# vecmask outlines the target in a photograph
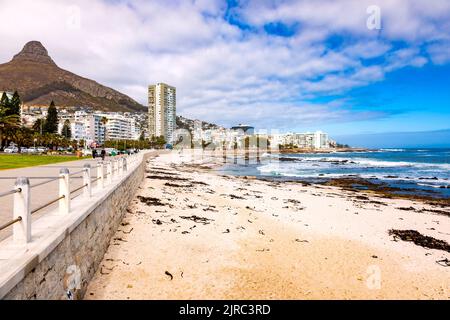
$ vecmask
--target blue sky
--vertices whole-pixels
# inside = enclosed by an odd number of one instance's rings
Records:
[[[21,0],[1,0],[2,13],[0,61],[7,61],[30,40],[40,40],[59,66],[117,89],[146,105],[148,83],[165,82],[177,87],[177,110],[179,114],[216,123],[228,127],[243,122],[265,130],[294,131],[325,130],[333,137],[348,138],[367,134],[365,139],[377,140],[374,134],[398,132],[419,132],[449,129],[450,117],[450,0],[376,0],[381,29],[369,29],[366,23],[374,21],[373,1],[287,0],[230,1],[192,0],[153,1],[139,0],[75,0],[67,2]],[[396,144],[409,143],[410,136],[403,139],[398,135]],[[440,134],[444,144],[450,140]]]

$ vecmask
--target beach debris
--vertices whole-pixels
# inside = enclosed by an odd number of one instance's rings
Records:
[[[450,252],[450,244],[449,244],[443,240],[435,239],[435,238],[423,235],[415,230],[398,230],[392,229],[388,231],[389,235],[393,236],[396,242],[398,238],[404,241],[412,242],[417,245],[425,248],[432,249],[441,250],[445,251]]]
[[[301,201],[293,199],[285,199],[284,202],[287,203],[291,203],[295,205],[301,204]]]
[[[178,173],[165,171],[159,170],[160,171],[156,170],[151,170],[153,171],[146,171],[147,174],[157,174],[174,175],[178,176],[179,175]]]
[[[191,184],[203,185],[204,186],[208,186],[210,185],[206,183],[201,181],[191,181]]]
[[[227,228],[224,232],[221,232],[225,234],[226,233],[230,233],[230,229]]]
[[[161,180],[174,181],[189,181],[189,179],[185,178],[170,176],[164,176],[150,175],[145,178],[150,179]]]
[[[112,272],[106,272],[102,270],[104,269],[109,271],[113,271],[113,270],[117,265],[110,267],[112,268],[105,267],[107,266],[102,265],[100,270],[100,274],[105,275],[107,275],[111,273]]]
[[[153,223],[157,225],[161,225],[164,224],[160,221],[162,220],[157,219],[152,219],[152,223]]]
[[[308,242],[310,241],[306,240],[295,239],[296,242],[303,243],[310,243]]]
[[[379,257],[375,255],[370,256],[375,259],[377,259]]]
[[[124,226],[130,225],[130,223],[128,222],[122,222],[121,225]]]
[[[440,215],[449,216],[450,218],[450,211],[441,210],[435,209],[428,209],[424,208],[420,209],[417,209],[411,206],[409,207],[399,207],[396,209],[406,211],[412,211],[418,213],[430,213]]]
[[[185,231],[183,231],[182,234],[189,234],[191,232]]]
[[[209,219],[204,217],[200,217],[195,215],[191,216],[178,216],[182,219],[188,220],[192,221],[196,223],[201,223],[205,225],[209,224],[211,222],[209,221],[214,221],[213,219]]]
[[[164,184],[164,185],[168,187],[185,188],[190,188],[195,187],[191,184],[183,185],[168,182]]]
[[[450,259],[449,261],[446,257],[446,259],[436,261],[436,263],[442,266],[446,267],[450,267]]]
[[[188,205],[186,206],[190,209],[196,209],[197,207],[197,205],[195,204],[193,205]]]
[[[165,275],[169,276],[170,280],[173,280],[174,277],[173,276],[169,271],[165,271]]]
[[[259,230],[259,234],[261,235],[265,235],[264,231],[263,230]]]
[[[162,203],[160,199],[152,197],[150,197],[138,196],[137,198],[143,203],[147,205],[148,206],[166,206],[167,204]]]
[[[203,209],[203,211],[219,212],[219,211],[214,208],[217,208],[213,205],[212,205],[208,206],[209,207]]]
[[[231,194],[229,196],[231,199],[244,200],[246,199],[243,197],[232,194]]]
[[[117,241],[128,242],[128,241],[123,239],[123,238],[120,237],[116,237],[112,239],[115,241]]]
[[[263,248],[265,249],[258,249],[255,251],[260,252],[267,252],[271,250],[267,248]]]
[[[117,230],[120,231],[125,234],[129,234],[135,229],[133,228],[132,228],[128,231],[126,231],[121,229]]]

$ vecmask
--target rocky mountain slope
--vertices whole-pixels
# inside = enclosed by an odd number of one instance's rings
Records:
[[[0,91],[13,91],[17,90],[25,104],[30,105],[34,105],[47,106],[53,99],[58,107],[88,106],[98,110],[109,111],[146,111],[146,108],[131,98],[115,90],[100,84],[92,80],[84,78],[66,70],[59,68],[49,55],[45,47],[39,41],[31,41],[26,44],[20,53],[14,56],[12,60],[8,63],[0,64]]]

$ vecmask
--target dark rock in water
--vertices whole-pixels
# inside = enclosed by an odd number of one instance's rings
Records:
[[[299,159],[298,159],[286,157],[282,157],[278,158],[279,161],[290,162],[299,162],[303,160]]]
[[[392,175],[388,175],[383,178],[385,178],[389,179],[394,178],[398,178],[398,176]]]

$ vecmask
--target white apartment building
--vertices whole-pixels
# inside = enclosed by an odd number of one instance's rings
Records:
[[[330,146],[328,134],[320,131],[315,132],[299,133],[292,133],[272,135],[271,140],[273,144],[282,144],[286,145],[291,144],[299,148],[309,148],[320,149],[329,148]]]
[[[138,139],[140,134],[139,129],[134,118],[128,117],[123,114],[119,113],[100,113],[95,115],[106,118],[107,120],[105,126],[106,131],[105,135],[107,140],[133,140]]]
[[[75,117],[74,121],[71,125],[72,132],[74,140],[85,140],[87,145],[91,145],[93,143],[99,144],[103,144],[105,140],[105,126],[103,123],[103,118],[101,115],[97,114],[88,113],[84,111],[75,111]]]
[[[174,143],[174,133],[176,129],[176,88],[163,83],[157,83],[159,84],[149,86],[148,92],[149,114],[149,135],[155,137],[163,136],[168,143]]]

